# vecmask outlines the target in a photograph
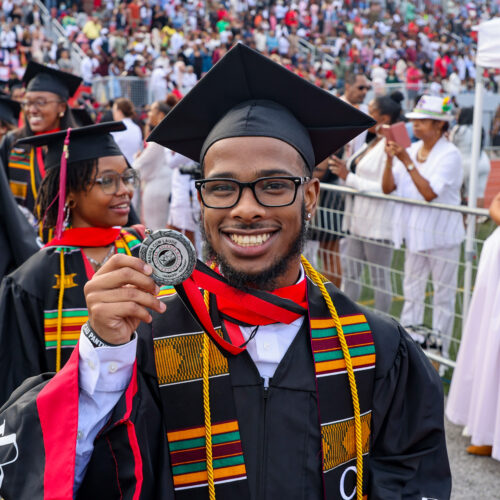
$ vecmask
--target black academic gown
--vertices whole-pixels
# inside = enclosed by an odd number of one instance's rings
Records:
[[[30,256],[37,252],[39,248],[36,242],[36,233],[22,213],[20,212],[10,190],[4,170],[0,166],[0,279],[27,260]]]
[[[56,247],[49,247],[39,251],[14,272],[4,278],[0,288],[0,383],[0,404],[4,403],[10,395],[26,378],[46,372],[53,372],[56,368],[56,336],[60,282],[60,250]],[[81,249],[66,247],[64,251],[65,275],[65,286],[62,307],[62,324],[61,367],[68,360],[78,340],[81,327],[88,319],[88,314],[83,289],[90,276],[84,262]],[[139,241],[135,239],[136,248],[130,251],[137,256]]]
[[[445,443],[443,417],[443,395],[439,378],[421,350],[397,324],[368,311],[363,311],[372,329],[377,355],[372,405],[373,410],[370,454],[368,461],[368,499],[373,500],[421,500],[423,496],[444,500],[450,497],[451,481]],[[267,392],[252,360],[246,353],[229,360],[231,382],[247,469],[249,491],[251,500],[297,499],[318,500],[322,498],[320,443],[314,374],[307,331],[302,328],[278,367]],[[145,326],[139,330],[138,359],[131,384],[115,408],[109,422],[96,439],[94,451],[77,499],[105,499],[132,498],[166,500],[174,498],[167,440],[153,354],[151,330]],[[4,467],[4,484],[0,491],[7,498],[42,500],[44,487],[40,478],[46,475],[44,485],[50,485],[50,447],[41,434],[42,408],[57,403],[57,387],[64,379],[60,374],[49,386],[43,377],[26,382],[0,411],[0,418],[5,421],[5,433],[16,436],[19,449],[30,446],[31,453]],[[169,321],[172,329],[172,319],[191,321],[176,296],[167,300],[170,314],[155,320],[153,332]],[[54,431],[54,440],[60,432],[59,454],[72,453],[73,440],[67,440],[68,432],[76,434],[76,423],[68,420],[67,429]],[[196,488],[188,498],[209,498],[205,488]],[[67,483],[66,491],[71,491],[72,479],[59,472],[57,479],[60,484]],[[12,452],[0,448],[0,465],[13,458]],[[186,407],[186,426],[189,421],[189,401],[176,400],[170,403]],[[65,371],[78,362],[76,349]],[[339,484],[339,493],[327,500],[343,499]],[[353,492],[343,489],[347,498]],[[76,406],[68,399],[65,406]],[[73,388],[78,377],[73,376]],[[33,474],[26,478],[27,469]]]
[[[19,130],[15,130],[8,133],[4,136],[0,145],[0,159],[5,170],[9,183],[10,188],[17,203],[26,208],[32,213],[34,213],[36,198],[39,188],[43,178],[43,166],[40,165],[35,151],[29,146],[14,146],[20,135]]]

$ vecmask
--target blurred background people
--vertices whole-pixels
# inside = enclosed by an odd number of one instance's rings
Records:
[[[372,199],[361,196],[346,197],[343,224],[343,228],[346,233],[345,242],[341,256],[342,268],[342,288],[351,299],[358,300],[361,293],[361,276],[365,263],[369,264],[370,279],[374,292],[375,308],[387,314],[390,310],[392,298],[390,269],[393,255],[392,238],[392,212],[394,208],[390,202]],[[400,119],[402,94],[398,92],[393,96],[378,96],[369,103],[368,112],[377,123],[368,131],[370,139],[352,156],[346,162],[338,158],[334,157],[329,160],[330,170],[344,180],[346,186],[362,191],[382,192],[381,182],[386,162],[386,140],[380,133],[381,126],[393,124]]]
[[[148,229],[155,229],[166,228],[169,212],[169,202],[171,187],[172,170],[168,164],[170,155],[167,149],[154,142],[147,142],[144,150],[137,156],[132,165],[140,174],[141,180],[141,205],[140,209],[141,219]],[[151,106],[148,115],[148,131],[152,130],[167,115],[171,108],[165,101],[156,101]]]
[[[442,343],[442,355],[448,356],[455,311],[455,301],[460,247],[465,235],[463,219],[459,213],[433,209],[432,206],[420,206],[397,203],[394,212],[394,242],[397,248],[404,242],[406,246],[403,287],[405,300],[400,320],[402,325],[408,328],[410,335],[414,328],[423,325],[426,284],[430,274],[433,288],[433,306],[432,329]],[[392,193],[405,198],[437,202],[452,205],[461,205],[460,190],[463,178],[462,161],[459,150],[445,137],[452,117],[449,99],[427,95],[421,97],[414,110],[405,116],[413,122],[414,135],[420,140],[412,144],[407,150],[392,141],[386,145],[387,160],[382,180],[383,193]],[[417,332],[412,334],[419,343],[427,341]]]
[[[135,112],[134,106],[131,100],[123,97],[120,97],[114,101],[112,109],[113,120],[118,121],[122,121],[126,127],[126,130],[112,133],[114,139],[122,151],[129,164],[132,165],[135,155],[141,151],[143,146],[143,141],[142,132],[139,126],[134,122]]]
[[[459,150],[462,156],[462,164],[464,173],[463,184],[463,198],[466,203],[469,195],[469,184],[472,156],[473,124],[473,107],[461,108],[457,118],[457,123],[452,129],[450,135],[450,140]],[[482,208],[484,201],[484,193],[490,170],[490,160],[483,148],[484,140],[484,129],[482,129],[481,148],[477,172],[476,189],[477,206]]]

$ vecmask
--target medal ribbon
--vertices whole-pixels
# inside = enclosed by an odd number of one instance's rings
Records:
[[[176,287],[177,291],[188,307],[199,320],[206,331],[219,346],[232,354],[240,354],[245,348],[238,346],[241,334],[231,322],[241,322],[253,325],[265,325],[279,322],[289,324],[305,314],[307,310],[306,293],[306,279],[295,285],[278,289],[272,293],[259,290],[253,290],[241,291],[231,286],[225,278],[198,260],[192,276]],[[215,332],[211,319],[206,307],[200,288],[207,290],[216,296],[218,310],[229,320],[227,331],[233,343],[228,342]]]

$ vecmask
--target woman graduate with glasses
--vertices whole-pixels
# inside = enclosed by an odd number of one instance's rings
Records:
[[[84,285],[103,264],[115,253],[135,255],[140,242],[138,232],[119,228],[127,223],[133,193],[138,184],[138,174],[129,166],[109,132],[123,130],[122,122],[112,122],[23,139],[20,144],[36,147],[47,145],[45,161],[47,173],[41,185],[36,205],[46,227],[54,229],[55,237],[41,250],[5,279],[0,290],[0,340],[2,347],[0,354],[0,405],[25,378],[47,371],[58,371],[66,361],[77,342],[81,326],[88,318],[83,289]]]
[[[46,171],[43,148],[16,142],[22,138],[56,132],[60,130],[75,126],[67,100],[75,94],[82,80],[80,77],[64,72],[30,61],[23,77],[23,82],[26,86],[26,93],[21,104],[24,113],[25,123],[24,128],[13,130],[5,135],[0,146],[0,159],[7,174],[11,191],[20,206],[26,208],[25,215],[33,214],[38,218],[35,212],[36,199],[39,188]]]

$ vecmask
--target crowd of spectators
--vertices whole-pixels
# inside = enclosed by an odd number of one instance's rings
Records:
[[[387,1],[383,9],[381,3],[356,0],[319,2],[314,0],[265,2],[234,0],[219,3],[191,0],[110,2],[94,0],[94,2],[62,3],[52,8],[52,13],[61,23],[69,40],[75,41],[82,49],[85,55],[79,68],[74,68],[89,84],[97,75],[150,77],[155,98],[174,89],[184,95],[233,43],[241,41],[274,58],[302,76],[328,90],[342,92],[346,74],[351,72],[368,74],[376,89],[388,83],[401,83],[410,94],[406,108],[411,108],[423,85],[429,83],[431,94],[446,93],[455,97],[461,91],[473,89],[475,75],[474,46],[475,35],[471,28],[482,18],[490,18],[498,7],[494,2],[458,3],[445,13],[441,3],[420,2],[421,10],[410,2]],[[313,61],[298,46],[303,41],[310,42],[319,52],[331,56]],[[494,91],[498,90],[500,75],[492,71],[486,73],[487,83]],[[45,63],[54,63],[49,54],[44,54]]]

